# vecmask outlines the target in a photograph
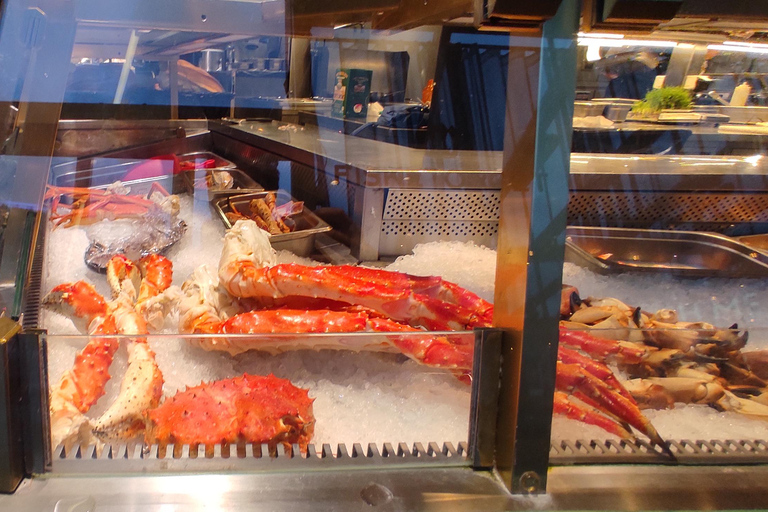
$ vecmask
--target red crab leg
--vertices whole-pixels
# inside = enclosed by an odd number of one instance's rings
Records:
[[[558,360],[564,363],[571,364],[577,364],[586,370],[591,374],[600,379],[626,398],[636,404],[635,400],[607,366],[581,354],[573,350],[561,346],[558,349]]]
[[[553,412],[581,422],[597,426],[610,433],[618,436],[624,439],[632,439],[634,436],[621,425],[600,413],[600,411],[594,408],[575,403],[569,399],[567,394],[559,391],[555,390]]]
[[[160,406],[145,413],[148,423],[145,435],[145,443],[214,444],[225,442],[234,443],[243,440],[250,443],[282,443],[287,446],[297,442],[302,448],[306,448],[312,437],[315,422],[312,410],[313,399],[309,398],[307,390],[296,387],[287,380],[270,375],[266,377],[246,374],[240,377],[203,384],[182,391],[163,402]]]
[[[128,300],[117,299],[112,315],[119,334],[139,335],[128,340],[128,359],[126,371],[121,382],[121,387],[115,400],[94,424],[93,431],[103,437],[122,439],[133,437],[144,428],[143,414],[145,410],[156,407],[160,400],[162,393],[163,377],[155,360],[155,355],[142,335],[148,334],[148,330],[145,321]]]
[[[67,207],[71,212],[66,215],[56,215],[51,217],[56,221],[56,226],[63,224],[67,227],[78,224],[92,222],[105,217],[127,216],[132,215],[137,216],[143,214],[157,206],[155,202],[139,196],[107,193],[97,194],[83,194],[90,200],[92,196],[97,199],[80,208]],[[57,209],[59,205],[58,200],[54,199],[54,204]],[[164,191],[161,186],[160,190]]]
[[[133,306],[132,299],[127,295],[121,294],[117,299],[107,303],[87,282],[58,285],[44,300],[43,304],[60,310],[64,305],[76,315],[91,321],[89,331],[92,336],[82,351],[76,356],[74,365],[51,390],[51,432],[54,445],[61,443],[79,430],[86,419],[75,411],[85,413],[103,396],[105,386],[110,378],[108,371],[119,343],[117,339],[104,335],[117,334],[142,335],[148,332],[144,321]],[[144,427],[142,413],[144,409],[156,406],[159,402],[162,389],[162,376],[144,337],[130,338],[128,349],[128,366],[117,399],[95,424],[95,432],[108,430],[111,435],[131,437]],[[110,262],[113,268],[124,262],[122,256]]]
[[[81,412],[85,413],[93,406],[104,393],[104,388],[110,377],[108,370],[118,346],[118,342],[113,338],[91,338],[81,352],[76,355],[74,366],[62,376],[57,388],[66,395],[70,397],[70,402]]]
[[[648,356],[648,350],[635,343],[609,340],[596,337],[585,331],[570,330],[560,326],[559,342],[564,345],[582,350],[593,357],[603,360],[610,356],[616,356],[622,363],[631,364],[636,364],[641,362]]]
[[[151,202],[151,198],[152,194],[156,192],[160,194],[165,197],[167,197],[171,195],[161,184],[157,182],[153,182],[150,187],[150,188],[145,197],[145,198]]]
[[[358,267],[344,266],[329,266],[309,267],[296,264],[283,264],[258,269],[251,261],[237,261],[220,269],[221,282],[231,294],[240,297],[270,297],[277,298],[291,296],[320,297],[365,306],[398,321],[403,321],[438,330],[463,330],[473,327],[486,325],[484,316],[489,315],[487,310],[476,311],[420,293],[415,293],[409,283],[411,277],[395,272],[362,270]],[[381,277],[386,273],[391,279],[386,284]]]
[[[576,364],[567,364],[557,361],[556,389],[570,393],[581,392],[589,399],[600,405],[600,408],[610,412],[621,420],[626,422],[647,436],[654,442],[661,446],[665,446],[664,442],[650,422],[642,413],[636,405],[612,389],[605,383]]]
[[[474,350],[474,339],[473,334],[467,335],[452,335],[448,337],[427,335],[421,336],[414,335],[400,337],[392,336],[387,339],[404,354],[425,365],[468,372],[472,369],[472,362]],[[378,332],[417,332],[421,330],[384,318],[370,318],[368,323],[369,329]]]
[[[86,419],[82,414],[88,411],[104,393],[104,388],[110,377],[108,370],[119,343],[114,338],[98,336],[90,338],[85,347],[76,355],[73,367],[62,375],[58,383],[52,386],[50,392],[51,432],[53,444],[58,445],[79,429]],[[114,334],[116,330],[112,316],[108,314],[107,303],[90,284],[80,281],[56,286],[43,300],[42,304],[62,314],[71,314],[88,322],[93,334]]]
[[[424,295],[428,297],[460,306],[474,312],[477,318],[473,320],[489,327],[493,310],[493,305],[473,293],[441,278],[436,276],[419,276],[379,269],[355,266],[341,265],[328,268],[329,273],[333,274],[341,282],[352,279],[364,282],[374,282],[382,286],[389,286],[404,290],[410,290],[414,293]]]
[[[374,316],[363,310],[352,311],[275,309],[251,311],[234,316],[221,324],[217,331],[228,334],[330,333],[371,332],[425,332],[418,329],[384,318]],[[422,336],[387,336],[387,341],[400,352],[425,365],[465,372],[471,370],[473,353],[473,336],[433,336],[426,333]],[[275,352],[315,347],[297,345],[296,340],[250,339],[240,343],[238,339],[231,338],[227,340],[202,340],[205,349],[224,350],[234,354],[251,349]],[[382,350],[382,345],[379,341],[361,340],[358,345],[351,345],[348,340],[336,346],[323,345],[319,348],[334,348],[350,350]]]

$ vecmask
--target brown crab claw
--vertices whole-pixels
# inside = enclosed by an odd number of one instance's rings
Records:
[[[720,365],[721,371],[721,375],[729,382],[737,386],[749,386],[761,388],[765,388],[768,387],[768,381],[750,370],[750,368],[735,364],[729,361],[726,361]]]
[[[570,285],[562,284],[560,312],[561,318],[566,319],[570,317],[573,313],[581,308],[583,302],[576,287]]]

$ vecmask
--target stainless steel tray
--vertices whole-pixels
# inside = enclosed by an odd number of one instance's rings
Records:
[[[149,159],[140,159],[94,158],[91,167],[84,169],[78,169],[78,161],[70,160],[53,166],[51,170],[52,177],[51,181],[53,185],[64,187],[77,187],[103,189],[117,181],[121,181],[132,188],[132,193],[145,193],[151,183],[158,182],[171,193],[180,193],[188,190],[181,174],[173,175],[169,174],[133,180],[124,180],[125,175],[138,165],[145,163]],[[205,170],[221,169],[232,170],[236,166],[230,161],[210,152],[203,151],[178,155],[179,162],[202,161],[213,159],[215,167]],[[258,190],[264,190],[260,185],[254,188],[249,186],[244,188]]]
[[[105,158],[101,159],[95,158],[92,167],[85,169],[77,169],[78,162],[73,160],[55,165],[51,168],[52,184],[57,186],[68,187],[79,187],[88,188],[108,185],[119,180],[132,168],[143,161],[139,159],[125,159]]]
[[[757,235],[748,235],[736,237],[735,238],[738,242],[743,244],[751,248],[762,252],[763,253],[768,254],[768,234],[759,234]]]
[[[182,173],[184,183],[187,191],[194,199],[199,200],[212,201],[219,198],[227,196],[265,191],[263,187],[240,169],[203,169],[192,171],[186,171]],[[205,177],[207,173],[214,171],[224,171],[230,173],[233,178],[233,188],[222,190],[211,190],[207,188],[195,188],[195,182]]]
[[[726,236],[710,233],[676,231],[589,227],[568,227],[566,231],[566,260],[588,268],[602,274],[626,272],[648,272],[665,273],[683,277],[768,277],[768,255]]]
[[[213,166],[204,168],[209,170],[214,169],[232,169],[236,167],[234,163],[214,153],[205,151],[201,152],[196,152],[183,154],[178,156],[180,165],[186,163],[194,163],[196,169],[202,169],[202,163],[208,160],[214,160]]]
[[[308,257],[314,249],[315,235],[332,230],[330,226],[306,208],[299,213],[287,218],[295,224],[295,232],[271,235],[270,242],[275,250],[287,250],[301,256]],[[263,191],[254,193],[236,195],[215,199],[213,203],[215,210],[228,230],[232,226],[225,214],[232,211],[231,207],[232,203],[239,212],[250,213],[249,202],[253,199],[264,198],[270,191]],[[276,202],[278,206],[293,200],[289,193],[283,190],[272,191],[276,196]]]
[[[72,166],[59,168],[59,172],[54,172],[52,180],[53,185],[61,187],[73,187],[88,188],[100,190],[106,189],[114,183],[120,181],[131,190],[131,194],[140,195],[146,194],[155,182],[171,193],[180,193],[187,190],[180,175],[167,174],[133,180],[122,181],[123,176],[134,167],[142,162],[142,160],[129,160],[127,161],[116,161],[109,164],[88,169],[77,170]],[[70,200],[65,197],[61,200],[66,203]]]

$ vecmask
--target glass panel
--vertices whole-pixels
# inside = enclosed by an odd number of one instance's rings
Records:
[[[404,355],[401,348],[426,341],[424,335],[400,334],[396,337],[367,333],[353,335],[279,335],[263,336],[233,335],[226,337],[207,335],[186,336],[155,334],[145,338],[66,335],[48,336],[48,376],[52,394],[52,428],[54,439],[69,447],[101,441],[109,443],[191,444],[248,443],[307,447],[310,442],[320,451],[322,444],[343,445],[351,452],[353,443],[378,445],[405,443],[409,447],[435,439],[457,446],[466,441],[469,413],[469,386],[447,371],[422,365]],[[77,353],[88,354],[96,350],[113,353],[113,362],[104,362],[111,378],[102,383],[104,396],[95,391],[101,387],[97,378],[89,379],[72,365]],[[146,375],[149,361],[138,359],[144,344],[148,344],[162,377],[155,375],[155,383],[162,386],[163,406],[152,401],[144,381],[132,379],[137,375]],[[95,403],[80,406],[83,417],[69,407],[62,398],[68,389],[63,378],[80,378],[75,382],[84,397],[94,395]],[[437,341],[472,348],[472,334],[442,334]],[[52,316],[44,321],[51,331],[74,331],[71,320]],[[152,419],[149,428],[125,432],[125,427],[144,423],[146,413]],[[223,350],[225,346],[234,351],[244,350],[234,357]],[[133,406],[146,400],[150,407]],[[83,428],[77,421],[81,419],[88,423]],[[180,409],[170,412],[176,403]]]
[[[173,1],[164,5],[82,1],[66,6],[5,2],[0,35],[0,55],[12,62],[0,82],[3,148],[0,178],[16,187],[0,191],[2,207],[22,214],[20,248],[2,254],[2,269],[9,283],[23,283],[8,300],[27,325],[48,331],[48,375],[51,392],[54,453],[60,443],[141,443],[151,412],[185,388],[204,384],[214,389],[245,374],[286,379],[310,393],[314,420],[283,411],[287,431],[256,439],[241,428],[228,433],[227,442],[306,444],[467,443],[475,327],[492,325],[500,191],[510,47],[514,45],[529,79],[538,76],[538,37],[515,38],[506,30],[478,31],[466,17],[444,26],[432,7],[396,16],[397,1],[370,1],[352,10],[289,4],[279,1]],[[190,436],[146,437],[149,442],[209,443],[213,426],[206,423]],[[469,464],[464,450],[458,463]]]
[[[765,81],[766,51],[758,42],[731,41],[703,43],[695,37],[677,34],[674,41],[624,37],[617,34],[584,34],[579,40],[579,61],[577,75],[577,99],[573,148],[575,152],[598,153],[688,155],[730,155],[751,156],[764,153],[763,128],[760,124],[765,122]],[[648,95],[650,102],[637,103]]]
[[[762,317],[767,257],[761,241],[765,236],[765,137],[762,119],[764,49],[753,41],[721,44],[714,35],[677,34],[671,42],[616,35],[611,39],[589,34],[579,38],[580,58],[577,80],[577,100],[571,167],[571,192],[563,283],[574,286],[564,293],[561,341],[561,367],[571,362],[570,347],[605,363],[629,391],[664,441],[765,439],[766,404],[763,395],[766,384],[762,360],[766,346],[766,320]],[[553,441],[558,447],[578,439],[597,440],[600,447],[619,436],[560,417],[553,420]],[[615,448],[626,463],[648,454]],[[682,462],[693,452],[671,445],[672,452]],[[653,98],[685,100],[650,108]],[[633,433],[643,442],[650,438],[633,424]],[[618,93],[629,84],[639,90]],[[604,367],[579,378],[600,375]],[[588,344],[603,343],[597,353]],[[659,392],[654,400],[648,401],[649,392]],[[665,454],[658,446],[652,456]],[[614,393],[620,384],[608,384]],[[641,98],[649,104],[637,106]]]

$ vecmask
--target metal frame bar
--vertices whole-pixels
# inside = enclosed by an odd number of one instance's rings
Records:
[[[24,463],[22,447],[22,434],[23,428],[22,419],[18,411],[18,404],[15,398],[18,394],[19,366],[17,362],[18,348],[18,339],[17,335],[21,326],[8,317],[0,317],[0,492],[6,493],[14,491],[21,481],[24,475]]]
[[[564,0],[555,17],[543,24],[539,48],[533,47],[529,39],[512,39],[507,90],[507,117],[503,163],[494,324],[507,329],[502,346],[502,371],[496,443],[496,467],[505,485],[513,492],[539,493],[546,489],[551,423],[556,367],[559,309],[568,197],[569,154],[575,84],[576,45],[575,35],[579,17],[579,1]]]
[[[25,466],[27,474],[38,475],[51,470],[51,451],[49,406],[48,399],[49,394],[47,382],[47,358],[46,335],[45,331],[34,329],[25,331],[19,334],[19,364],[23,371],[20,388],[18,396],[21,401],[21,412],[24,424],[23,440]]]
[[[494,458],[496,431],[496,419],[498,412],[498,405],[501,363],[501,351],[503,331],[499,329],[485,328],[475,330],[475,342],[473,358],[471,402],[469,433],[469,454],[474,469],[485,469],[494,467]]]

